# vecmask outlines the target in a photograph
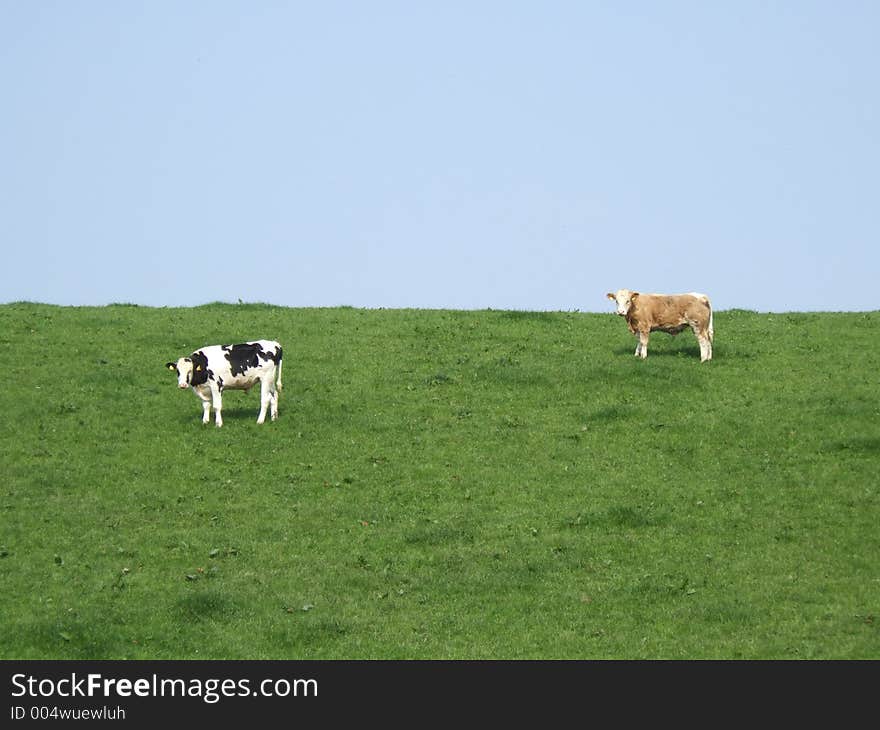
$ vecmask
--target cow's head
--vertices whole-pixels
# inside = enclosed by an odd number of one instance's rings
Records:
[[[206,383],[212,374],[208,367],[208,359],[201,350],[193,353],[190,357],[184,357],[179,359],[175,362],[170,362],[166,363],[166,367],[170,370],[176,371],[178,376],[178,384],[181,389],[199,385]]]
[[[634,305],[639,294],[627,289],[621,289],[614,293],[607,293],[606,297],[616,302],[616,313],[621,316],[626,316]]]
[[[179,388],[184,389],[190,387],[192,381],[193,369],[193,361],[190,357],[179,358],[176,362],[170,362],[166,363],[166,367],[172,371],[176,371],[178,378],[178,384]]]

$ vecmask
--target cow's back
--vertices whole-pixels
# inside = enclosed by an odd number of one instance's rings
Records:
[[[677,294],[652,294],[639,294],[632,320],[633,329],[640,329],[646,327],[653,331],[661,331],[676,334],[689,326],[695,321],[705,325],[711,312],[708,296],[699,293]]]
[[[213,345],[204,347],[192,354],[194,360],[206,359],[209,376],[216,380],[224,389],[236,389],[249,388],[264,377],[274,378],[277,366],[281,359],[281,347],[278,342],[267,340],[255,340],[247,342],[227,345]]]
[[[711,304],[708,296],[702,293],[694,292],[682,296],[687,298],[684,303],[686,307],[686,311],[691,320],[698,322],[705,327],[711,318]]]

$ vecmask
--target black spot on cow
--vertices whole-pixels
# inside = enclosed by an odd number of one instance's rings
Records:
[[[208,359],[201,350],[192,354],[193,369],[190,384],[194,386],[206,383],[209,376],[208,363]]]
[[[267,357],[259,343],[244,343],[230,346],[224,346],[225,356],[229,362],[231,373],[235,376],[243,374],[250,368],[255,368],[260,366],[260,356]]]

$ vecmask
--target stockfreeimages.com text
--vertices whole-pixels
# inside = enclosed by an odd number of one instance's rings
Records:
[[[162,678],[155,675],[133,679],[108,677],[95,673],[80,676],[75,673],[61,679],[39,678],[20,673],[12,676],[13,691],[12,696],[16,698],[26,697],[39,698],[101,697],[110,699],[134,697],[183,697],[200,698],[207,703],[214,703],[225,697],[317,697],[318,684],[316,679],[264,679],[253,683],[247,678],[234,679]]]

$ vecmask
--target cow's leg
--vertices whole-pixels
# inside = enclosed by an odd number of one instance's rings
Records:
[[[263,424],[265,420],[267,409],[269,405],[271,397],[270,394],[268,378],[261,378],[261,404],[257,422],[259,424]]]
[[[712,359],[712,342],[706,331],[705,331],[697,324],[692,323],[691,326],[700,346],[700,354],[701,362],[705,362]]]
[[[647,358],[649,335],[649,331],[639,331],[638,335],[639,341],[636,349],[635,356],[645,359]]]
[[[209,398],[198,392],[197,391],[197,395],[202,402],[203,412],[203,416],[202,421],[205,425],[209,422],[210,418],[211,402],[210,398]]]
[[[192,387],[194,394],[200,399],[203,409],[203,416],[202,421],[205,425],[209,422],[210,418],[211,400],[209,396],[203,392],[201,387]]]
[[[211,390],[211,395],[215,412],[215,423],[217,427],[222,427],[223,423],[222,418],[222,395],[220,389],[216,385],[212,385]]]
[[[712,342],[708,335],[704,333],[701,336],[700,342],[701,352],[701,362],[711,361],[712,357]]]

